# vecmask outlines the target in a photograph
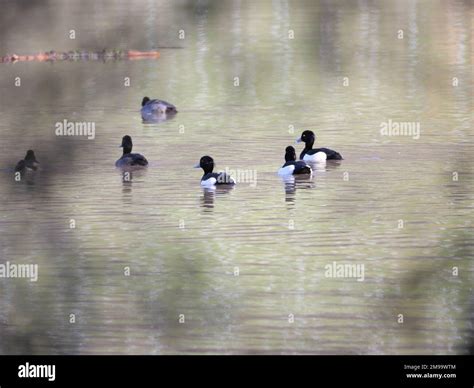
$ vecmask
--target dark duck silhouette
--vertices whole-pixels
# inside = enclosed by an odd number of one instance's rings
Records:
[[[119,146],[123,148],[123,156],[115,162],[116,167],[139,166],[147,166],[148,162],[146,158],[142,155],[138,153],[131,153],[133,145],[132,140],[130,136],[127,135],[122,138],[122,144]]]
[[[24,159],[20,160],[15,167],[15,172],[26,173],[24,172],[31,171],[36,171],[39,163],[36,158],[33,150],[28,150]]]
[[[142,116],[147,116],[159,114],[176,114],[178,111],[174,105],[162,100],[155,99],[151,99],[148,97],[144,97],[142,101],[142,106],[141,110]]]

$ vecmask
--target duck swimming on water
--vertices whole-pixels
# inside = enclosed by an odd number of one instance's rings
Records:
[[[300,155],[300,159],[306,161],[320,162],[327,160],[343,160],[342,156],[337,152],[333,150],[326,148],[318,148],[314,149],[312,148],[316,138],[315,133],[309,130],[305,130],[302,134],[301,137],[296,140],[297,143],[301,142],[305,142],[305,147]]]
[[[132,140],[130,136],[127,135],[122,138],[122,143],[119,147],[123,147],[123,156],[115,162],[116,167],[139,166],[147,166],[148,162],[146,158],[142,155],[138,153],[131,153],[133,145]]]
[[[294,147],[288,146],[285,150],[285,164],[278,170],[278,175],[283,176],[290,175],[309,174],[313,173],[311,167],[304,161],[296,161],[296,152]]]
[[[212,157],[206,155],[201,158],[198,164],[193,167],[198,168],[203,168],[204,174],[201,179],[201,185],[204,187],[213,187],[217,185],[235,185],[235,180],[229,175],[224,172],[215,173],[213,172],[214,166],[214,161]]]
[[[28,150],[24,159],[20,160],[15,167],[15,172],[18,172],[23,173],[29,170],[30,171],[36,171],[39,163],[36,158],[33,150]]]
[[[159,114],[175,114],[178,112],[175,106],[165,101],[156,99],[151,99],[145,96],[142,101],[141,113],[143,117]]]

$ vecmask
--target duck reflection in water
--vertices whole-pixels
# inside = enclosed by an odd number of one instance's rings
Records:
[[[216,197],[221,197],[226,195],[234,190],[234,186],[226,185],[225,186],[209,187],[203,188],[203,194],[201,197],[201,206],[205,212],[210,212],[213,210]]]
[[[122,171],[122,193],[125,194],[131,194],[132,190],[133,175],[132,171]]]
[[[144,177],[147,173],[147,169],[138,169],[131,167],[129,168],[122,168],[119,170],[121,175],[122,185],[122,193],[128,195],[132,193],[133,183],[138,183],[137,178]]]
[[[294,203],[296,198],[296,193],[297,189],[311,189],[316,187],[313,177],[313,175],[305,174],[307,175],[292,175],[281,177],[283,184],[284,182],[285,194],[285,202]]]

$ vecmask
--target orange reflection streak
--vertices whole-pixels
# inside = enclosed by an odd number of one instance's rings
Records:
[[[97,52],[76,51],[66,52],[57,52],[53,51],[31,55],[24,55],[10,54],[0,57],[0,63],[13,63],[21,61],[25,62],[28,61],[37,61],[41,62],[50,61],[83,60],[96,60],[119,59],[132,59],[134,60],[146,58],[159,58],[161,52],[157,51],[140,51],[136,50],[116,51],[108,51],[105,50]]]

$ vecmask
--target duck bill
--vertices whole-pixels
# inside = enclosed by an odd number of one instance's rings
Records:
[[[200,168],[200,164],[199,163],[195,165],[194,164],[193,168]]]
[[[296,139],[296,143],[301,143],[302,141],[301,137],[300,137]]]

